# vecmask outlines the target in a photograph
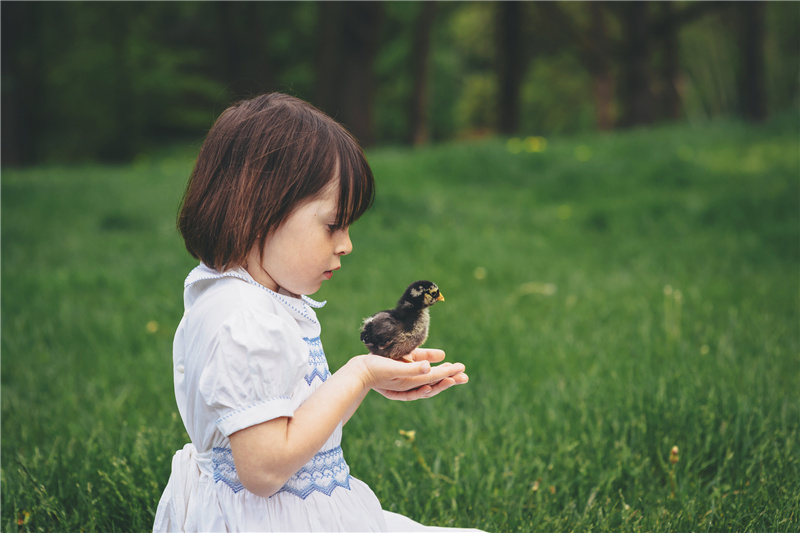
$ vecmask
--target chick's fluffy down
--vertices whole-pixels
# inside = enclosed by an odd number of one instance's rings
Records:
[[[390,312],[383,311],[365,320],[361,334],[362,341],[371,353],[395,359],[401,359],[419,346],[424,343],[428,336],[429,314],[426,308],[415,321],[410,329],[401,321],[393,317]]]

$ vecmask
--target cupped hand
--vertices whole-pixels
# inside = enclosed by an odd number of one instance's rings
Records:
[[[397,361],[372,354],[361,356],[364,365],[367,385],[389,399],[409,401],[424,398],[430,398],[457,384],[467,383],[469,378],[464,372],[465,368],[462,363],[442,363],[434,367],[430,363],[438,363],[444,360],[445,354],[442,350],[418,348],[409,354],[411,362]]]

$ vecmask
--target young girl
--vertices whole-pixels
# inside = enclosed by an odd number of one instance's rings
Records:
[[[426,527],[402,516],[384,510],[367,485],[351,476],[340,444],[343,427],[370,389],[397,401],[428,398],[468,379],[461,364],[442,363],[443,351],[419,348],[412,353],[413,363],[400,362],[369,354],[354,357],[331,375],[320,340],[320,327],[314,309],[325,305],[308,298],[341,267],[341,257],[353,251],[347,228],[369,208],[374,194],[373,175],[357,143],[339,124],[309,104],[284,94],[268,94],[234,105],[221,114],[204,142],[187,188],[178,224],[188,251],[202,263],[186,278],[184,296],[185,314],[174,336],[174,379],[177,404],[191,442],[174,455],[172,473],[157,510],[154,531],[425,531],[442,529]]]

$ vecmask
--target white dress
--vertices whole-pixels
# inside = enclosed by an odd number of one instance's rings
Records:
[[[456,531],[452,529],[427,527],[395,513],[383,511],[377,498],[367,485],[350,475],[341,446],[341,423],[316,455],[275,494],[267,499],[247,491],[238,479],[228,438],[234,432],[281,416],[289,416],[331,375],[320,340],[320,328],[314,309],[324,305],[304,296],[300,299],[263,288],[243,269],[220,273],[200,264],[186,279],[184,296],[185,312],[174,339],[173,367],[177,404],[191,442],[173,456],[171,477],[159,503],[153,531]]]

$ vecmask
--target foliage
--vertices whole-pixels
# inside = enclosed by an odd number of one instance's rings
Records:
[[[735,22],[730,12],[722,11],[705,17],[686,27],[682,33],[682,58],[685,74],[683,83],[685,114],[692,120],[703,120],[717,116],[733,116],[740,104],[736,90],[737,77],[741,75],[741,61],[739,57],[739,37],[734,30]],[[769,107],[774,111],[796,105],[798,101],[798,82],[796,69],[785,67],[797,62],[792,56],[800,47],[797,30],[800,25],[800,14],[794,5],[777,2],[772,2],[768,5],[765,37],[766,85]]]
[[[10,163],[15,148],[40,161],[128,160],[167,139],[199,137],[229,102],[257,92],[282,90],[315,102],[318,59],[323,42],[317,2],[37,3],[3,3],[4,44],[3,48],[4,164]],[[430,60],[430,129],[433,140],[443,141],[489,133],[495,128],[498,100],[495,4],[488,2],[443,2],[437,7]],[[522,90],[521,123],[524,134],[586,133],[594,129],[590,76],[579,60],[580,43],[550,37],[562,30],[531,2],[525,6],[523,36],[527,62]],[[739,73],[736,26],[725,13],[726,3],[681,28],[680,36],[682,78],[680,83],[685,116],[694,121],[733,115],[738,104],[734,83]],[[409,140],[409,106],[413,90],[410,45],[420,5],[414,2],[386,2],[381,43],[373,66],[376,80],[374,121],[379,144],[400,144]],[[797,71],[798,51],[798,13],[793,4],[772,2],[767,5],[766,80],[770,112],[778,114],[798,103]],[[590,27],[586,5],[565,3],[559,6],[583,33]],[[622,42],[618,8],[604,7],[609,39]],[[31,129],[30,135],[21,136],[8,125]],[[692,3],[676,2],[678,9]]]
[[[561,134],[592,130],[595,124],[594,109],[591,98],[591,80],[587,73],[578,64],[574,55],[567,53],[547,56],[537,59],[530,68],[527,81],[524,85],[522,98],[524,102],[521,128],[523,132],[553,135],[555,133]],[[558,85],[562,90],[556,93],[548,88]]]
[[[430,344],[466,364],[472,381],[432,400],[403,404],[370,395],[345,430],[344,446],[353,475],[367,481],[386,507],[430,524],[480,527],[489,531],[797,531],[800,514],[799,310],[798,154],[796,114],[761,129],[728,122],[572,138],[491,139],[414,150],[385,148],[368,153],[380,186],[375,208],[351,229],[356,251],[317,296],[330,302],[320,313],[326,350],[333,370],[362,349],[357,332],[361,318],[392,303],[409,279],[432,278],[448,298],[433,310]],[[4,171],[2,186],[2,530],[7,531],[146,531],[169,475],[171,456],[188,439],[175,409],[170,368],[172,333],[182,313],[182,279],[194,265],[173,229],[176,209],[197,145],[159,151],[125,166],[47,166]],[[669,462],[671,447],[679,446],[678,463]]]
[[[168,10],[163,5],[151,4],[144,9],[130,3],[63,3],[34,6],[41,11],[38,41],[31,44],[41,50],[27,67],[38,69],[42,74],[42,108],[35,111],[44,117],[46,127],[41,133],[42,150],[54,160],[69,161],[81,160],[88,153],[104,159],[128,159],[143,149],[149,136],[201,131],[209,126],[212,116],[209,112],[223,87],[195,70],[205,61],[202,51],[188,42],[165,43],[171,32],[180,32],[180,19],[192,17],[191,4],[180,4]]]

